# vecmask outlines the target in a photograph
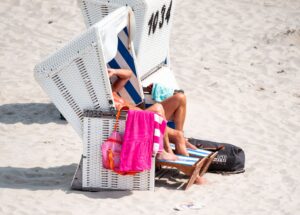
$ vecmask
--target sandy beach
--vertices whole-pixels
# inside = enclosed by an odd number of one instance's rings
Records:
[[[208,173],[204,176],[209,183],[199,186],[194,185],[187,192],[159,183],[154,192],[135,191],[113,192],[82,192],[70,190],[70,184],[82,152],[82,142],[70,125],[59,119],[59,113],[33,78],[33,68],[38,63],[85,29],[82,15],[76,1],[40,0],[1,0],[0,5],[0,182],[0,214],[122,214],[198,214],[229,215],[250,214],[294,215],[300,212],[300,167],[299,162],[300,148],[300,0],[283,1],[279,0],[193,0],[177,1],[175,18],[171,38],[171,65],[180,86],[184,89],[188,99],[188,109],[185,131],[187,136],[208,140],[230,143],[242,147],[246,154],[246,173],[226,176]],[[175,206],[191,202],[204,207],[197,210],[188,209],[181,211],[174,210]]]

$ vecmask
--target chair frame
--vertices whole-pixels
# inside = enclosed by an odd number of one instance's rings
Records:
[[[97,22],[121,6],[127,6],[131,7],[135,15],[135,19],[136,25],[134,42],[135,50],[140,67],[140,75],[143,76],[157,67],[157,65],[163,64],[169,66],[170,66],[169,50],[170,33],[173,20],[176,0],[109,0],[111,1],[103,0],[78,0],[84,19],[86,26],[90,26]]]
[[[202,169],[205,165],[206,161],[206,158],[201,159],[200,157],[200,159],[196,159],[194,160],[192,165],[187,165],[180,163],[177,161],[157,160],[156,162],[156,166],[163,166],[168,167],[175,168],[184,173],[185,175],[190,176],[185,184],[184,189],[185,190],[189,189],[194,183],[198,176],[199,176]],[[190,157],[184,156],[178,156],[180,159],[180,157],[184,158],[191,159]]]

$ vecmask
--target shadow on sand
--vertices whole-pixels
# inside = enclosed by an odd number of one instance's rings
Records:
[[[77,167],[77,164],[70,164],[70,165],[54,167],[46,168],[37,167],[31,168],[5,167],[0,167],[0,188],[15,189],[25,189],[34,191],[39,190],[62,190],[69,194],[73,194],[84,195],[90,198],[101,199],[105,199],[107,198],[116,199],[133,194],[131,191],[106,191],[96,192],[76,191],[70,189],[73,176]]]
[[[13,103],[11,104],[5,104],[0,106],[0,123],[9,124],[21,123],[26,124],[31,124],[35,123],[44,124],[53,122],[61,124],[65,124],[67,122],[63,120],[60,120],[60,114],[59,112],[53,104],[49,103]]]
[[[101,199],[118,199],[132,194],[132,191],[115,191],[111,190],[107,191],[92,192],[72,190],[71,185],[72,180],[78,164],[71,164],[69,165],[46,168],[36,167],[32,168],[6,167],[0,167],[0,188],[13,189],[24,189],[33,191],[42,190],[61,190],[68,194],[73,194],[84,195],[90,198]],[[161,187],[170,190],[182,190],[183,183],[182,178],[186,182],[186,177],[175,170],[175,174],[173,170],[168,172],[159,178],[157,176],[155,185],[156,189]]]

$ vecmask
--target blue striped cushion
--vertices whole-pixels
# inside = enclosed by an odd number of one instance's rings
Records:
[[[118,69],[122,68],[123,69],[128,69],[132,70],[133,74],[134,74],[125,86],[125,89],[124,89],[119,92],[121,97],[130,102],[136,104],[140,104],[143,100],[143,93],[141,89],[142,89],[139,80],[138,82],[138,77],[134,60],[132,52],[128,50],[127,45],[128,47],[128,37],[127,28],[124,28],[118,35],[118,50],[117,54],[114,59],[113,59],[108,63],[108,67],[111,68]]]
[[[192,150],[194,149],[187,149],[188,153],[191,155],[199,157],[206,157],[211,154],[211,151],[200,149]],[[170,145],[173,151],[174,149],[175,151],[175,144],[170,143]]]
[[[161,162],[165,162],[169,163],[178,164],[189,166],[191,166],[195,164],[199,159],[200,158],[196,158],[187,156],[176,155],[178,158],[178,160],[173,161],[161,159],[158,160]]]

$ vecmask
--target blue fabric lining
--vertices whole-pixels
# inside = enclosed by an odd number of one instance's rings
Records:
[[[118,39],[118,51],[120,52],[124,59],[127,63],[130,68],[133,72],[135,76],[137,76],[136,71],[136,67],[135,69],[133,58],[130,54],[127,49],[119,38]]]
[[[138,104],[143,101],[142,100],[140,96],[135,89],[132,84],[128,81],[125,86],[126,91],[129,93],[133,100],[134,100],[135,104]],[[108,63],[110,67],[116,69],[120,69],[120,67],[118,63],[117,63],[115,59],[112,60]]]

